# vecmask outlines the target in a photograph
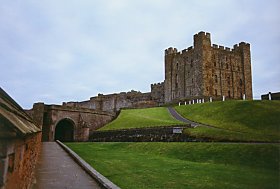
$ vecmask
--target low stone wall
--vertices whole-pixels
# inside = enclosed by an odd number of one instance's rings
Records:
[[[24,138],[20,138],[0,139],[0,188],[7,189],[27,189],[31,187],[34,177],[34,171],[37,161],[41,146],[41,132],[39,132],[28,136]]]
[[[189,129],[190,125],[177,125],[175,126],[153,127],[143,128],[115,130],[105,131],[94,131],[91,135],[89,141],[96,142],[177,142],[198,141],[202,141],[202,140],[191,137],[183,133],[183,129],[188,127]]]
[[[273,93],[269,92],[268,94],[261,95],[261,99],[264,100],[280,100],[280,92]]]

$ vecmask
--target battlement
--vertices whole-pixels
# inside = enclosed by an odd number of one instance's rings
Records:
[[[250,48],[250,44],[245,42],[240,42],[239,44],[235,44],[233,47],[233,50],[239,50],[240,48],[244,48],[245,47]]]
[[[194,38],[201,37],[205,37],[209,39],[210,39],[211,36],[210,33],[202,31],[201,31],[193,36],[195,37]]]
[[[165,50],[165,55],[177,53],[177,48],[169,47],[169,48]]]
[[[157,83],[151,84],[151,87],[161,86],[164,85],[164,82],[161,82]]]
[[[234,50],[228,47],[225,47],[221,45],[214,44],[213,43],[212,48],[217,49],[228,51],[230,51],[228,52],[232,51]]]

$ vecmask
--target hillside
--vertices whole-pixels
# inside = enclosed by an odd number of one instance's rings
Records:
[[[174,119],[169,113],[167,109],[168,108],[161,107],[157,108],[137,109],[133,109],[121,110],[120,115],[112,122],[106,125],[99,130],[111,130],[120,129],[137,128],[146,127],[161,126],[165,126],[183,124],[185,123],[183,123]]]
[[[214,126],[221,129],[199,127],[195,129],[188,129],[188,133],[192,135],[201,136],[211,136],[214,138],[218,137],[223,138],[238,138],[242,140],[261,141],[280,141],[280,101],[227,101],[223,102],[218,102],[180,106],[175,107],[178,113],[179,113],[184,117],[194,121],[209,125]]]
[[[214,140],[245,141],[272,142],[276,142],[280,141],[280,101],[227,101],[223,102],[217,102],[180,106],[175,107],[176,111],[184,117],[197,122],[209,125],[214,127],[197,127],[193,129],[186,129],[185,133],[189,135],[201,138],[209,138]],[[110,130],[147,127],[185,124],[174,119],[165,107],[157,107],[159,108],[137,109],[132,109],[122,110],[117,119],[100,129],[101,130]]]

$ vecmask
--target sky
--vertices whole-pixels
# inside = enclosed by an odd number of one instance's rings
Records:
[[[280,91],[280,0],[258,0],[157,0],[24,0],[0,0],[0,86],[9,94],[24,108],[29,109],[36,102],[43,102],[47,104],[59,104],[63,102],[88,100],[99,93],[108,94],[134,90],[144,92],[150,92],[150,84],[164,81],[164,50],[169,47],[176,47],[179,51],[193,45],[193,35],[201,31],[211,32],[211,43],[230,47],[242,41],[251,43],[251,56],[254,99],[260,99],[261,94]]]

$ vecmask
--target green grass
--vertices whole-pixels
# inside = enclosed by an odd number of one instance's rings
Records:
[[[138,128],[144,127],[161,126],[165,126],[183,124],[183,123],[174,119],[169,113],[167,109],[168,108],[160,107],[158,108],[137,109],[123,110],[122,110],[120,114],[117,118],[117,119],[101,128],[100,130],[114,130],[119,129]]]
[[[212,143],[68,143],[66,144],[82,157],[98,171],[122,188],[136,189],[179,188],[202,189],[200,188],[215,189],[245,189],[259,189],[280,188],[279,171],[279,145],[267,144],[234,144]]]
[[[191,135],[199,137],[207,137],[219,139],[226,139],[254,141],[280,141],[280,101],[226,101],[224,102],[217,102],[200,104],[196,104],[189,106],[179,106],[175,107],[178,113],[191,120],[221,128],[226,130],[199,127],[194,129],[189,129],[184,131]]]

